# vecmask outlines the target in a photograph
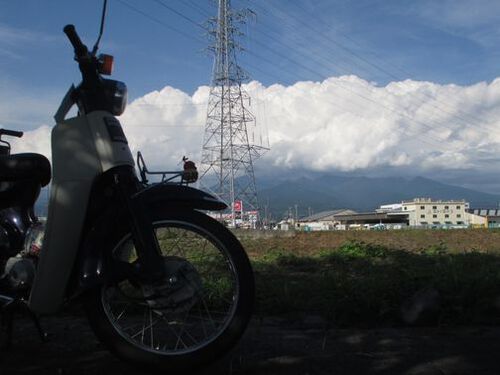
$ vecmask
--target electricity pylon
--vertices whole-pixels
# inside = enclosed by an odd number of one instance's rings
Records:
[[[218,0],[218,16],[210,20],[211,26],[209,34],[215,42],[208,49],[214,53],[214,61],[203,144],[200,174],[200,187],[211,192],[227,204],[231,213],[232,223],[234,227],[237,215],[242,215],[242,211],[259,211],[259,206],[254,171],[254,162],[267,149],[261,145],[253,144],[249,139],[249,128],[255,125],[255,118],[246,106],[250,104],[250,97],[242,88],[242,83],[249,78],[237,63],[236,55],[241,49],[236,40],[241,34],[237,26],[245,22],[247,12],[233,11],[230,5],[230,0]]]

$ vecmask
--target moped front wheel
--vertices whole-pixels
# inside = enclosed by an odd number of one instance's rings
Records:
[[[184,370],[193,369],[219,358],[231,348],[243,334],[252,313],[254,297],[254,280],[250,263],[242,246],[232,233],[217,221],[197,211],[155,214],[153,222],[157,239],[162,252],[166,276],[163,280],[147,283],[125,280],[106,284],[92,290],[87,294],[84,304],[91,326],[101,341],[117,356],[142,367],[153,369]],[[138,261],[131,235],[126,229],[114,234],[114,245],[111,250],[112,259],[133,263]]]

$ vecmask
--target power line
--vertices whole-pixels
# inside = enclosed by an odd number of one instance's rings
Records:
[[[316,19],[318,21],[329,28],[333,30],[347,39],[359,47],[363,48],[356,40],[352,38],[347,34],[344,33],[337,29],[335,29],[329,24],[320,18],[316,16],[314,16]],[[411,76],[409,72],[402,68],[388,61],[383,60],[379,55],[373,52],[371,53],[375,55],[375,57],[405,74]],[[457,110],[465,115],[475,119],[481,122],[485,122],[484,120],[470,113],[462,111],[459,109]],[[303,6],[301,6],[299,2],[289,2],[304,12],[312,15],[311,13],[306,10]],[[440,102],[440,103],[449,107],[446,102]],[[401,80],[401,78],[397,76],[393,76],[398,80]],[[424,93],[421,93],[431,98],[431,96]]]
[[[298,64],[296,61],[290,57],[283,54],[279,53],[275,50],[259,42],[255,42],[264,48],[271,51],[272,53],[277,54],[282,57],[296,64]],[[292,49],[293,47],[285,45],[284,43],[269,35],[264,33],[259,30],[256,30],[263,34],[267,37],[284,46]],[[367,100],[373,101],[373,99],[369,99],[365,96],[355,91],[351,88],[347,88],[343,86],[346,90],[353,92],[359,96]],[[314,74],[319,76],[323,79],[325,78],[315,71],[313,71],[304,65],[303,64],[299,64],[303,68],[305,68]],[[317,59],[312,58],[308,60],[313,61],[328,69],[330,68],[323,64],[319,63]],[[457,130],[452,128],[446,125],[442,125],[452,132]],[[392,111],[395,111],[404,117],[408,117],[398,112],[392,108],[385,107]],[[335,66],[330,60],[328,63]],[[425,104],[429,104],[427,101]],[[322,57],[324,56],[319,56]],[[423,103],[425,102],[420,102]],[[416,121],[418,120],[413,120]]]
[[[415,119],[405,114],[379,102],[358,92],[350,87],[337,82],[337,85],[341,88],[352,93],[361,98],[368,101],[380,106],[398,115],[418,124],[420,124],[427,128],[434,130],[431,126],[425,123]],[[308,71],[321,79],[325,79],[325,77],[314,70],[290,57],[283,54],[277,51],[258,41],[253,42],[257,44],[266,49],[267,49],[276,55],[281,57]],[[454,129],[448,127],[447,126],[448,130],[454,131]],[[257,56],[259,55],[253,54]]]
[[[447,148],[442,142],[444,141],[440,139],[434,139],[433,137],[427,136],[428,138],[432,139],[436,142],[434,145],[430,143],[425,139],[421,139],[421,134],[417,133],[418,134],[412,134],[408,135],[406,131],[401,129],[397,128],[395,130],[403,134],[404,135],[409,136],[408,140],[415,138],[419,138],[422,142],[427,144],[431,146],[437,146],[441,148]],[[355,111],[347,109],[344,107],[339,105],[335,102],[329,101],[330,105],[332,105],[353,115],[364,120],[368,119],[360,115]],[[260,59],[261,61],[265,61],[272,64],[274,63],[272,61],[251,51],[246,51],[249,53]],[[435,130],[435,129],[423,123],[420,123],[430,130]],[[275,75],[267,73],[270,76],[279,80],[279,78]],[[407,116],[413,123],[417,121]],[[374,102],[373,100],[369,99],[367,100]],[[284,70],[288,71],[287,69]]]
[[[161,26],[179,34],[187,38],[195,41],[199,43],[203,43],[204,44],[205,42],[172,26],[166,23],[161,20],[146,13],[134,6],[123,0],[115,0],[117,1],[126,7],[135,12],[150,20],[155,23],[159,24]]]
[[[326,78],[316,72],[312,70],[306,66],[285,55],[280,53],[264,44],[258,41],[254,41],[255,43],[277,55],[282,57],[307,70],[318,76],[322,79]],[[153,0],[172,12],[205,31],[210,32],[210,30],[192,19],[184,15],[178,11],[167,5],[161,0]],[[383,105],[383,107],[406,118],[410,120],[421,124],[427,127],[431,126],[423,123],[397,111],[394,109]],[[361,94],[360,94],[351,88],[341,85],[345,89],[364,99],[379,105],[376,101]],[[455,131],[455,129],[445,126],[449,131]],[[273,39],[279,43],[283,45],[283,43],[274,38]],[[338,45],[334,40],[332,41]],[[301,24],[303,22],[300,20]]]
[[[422,95],[428,97],[432,101],[424,100],[418,97],[420,104],[437,109],[440,112],[437,114],[428,110],[431,115],[435,118],[437,116],[446,116],[454,118],[458,120],[457,123],[467,126],[471,124],[471,122],[457,114],[443,109],[435,104],[434,102],[444,103],[437,98],[425,92],[420,92],[420,91],[414,94],[405,94],[413,97],[417,97],[417,95]],[[489,121],[479,119],[482,126],[476,128],[478,131],[488,135],[492,132],[499,134],[499,129],[489,126]],[[453,132],[460,130],[458,129],[451,128],[443,123],[446,120],[440,120],[442,121],[441,125],[437,125],[437,127],[444,127]],[[283,20],[282,24],[286,26],[293,32],[296,30],[286,25],[286,21],[282,19]],[[432,119],[433,122],[440,121],[437,119]],[[309,29],[316,33],[314,29],[310,28]],[[322,55],[318,56],[326,60]],[[329,63],[334,65],[333,63],[329,62]],[[265,8],[260,7],[261,9]]]
[[[187,21],[191,23],[204,29],[206,29],[204,27],[192,19],[190,17],[186,16],[180,12],[166,4],[163,1],[159,0],[152,0],[154,1],[158,4]]]
[[[122,4],[127,6],[131,9],[151,20],[161,25],[165,26],[175,32],[181,33],[182,35],[187,36],[194,40],[198,41],[198,39],[193,37],[178,30],[170,27],[163,22],[132,6],[131,6],[123,0],[117,0]],[[274,64],[275,63],[270,60],[265,58],[253,52],[249,52],[261,60],[269,62],[270,64]],[[185,19],[197,26],[207,31],[208,29],[204,27],[195,21],[186,17]],[[377,102],[371,99],[367,99],[365,96],[365,100],[366,99],[376,104],[377,104]],[[407,118],[414,122],[416,121],[409,117]],[[350,113],[354,114],[354,112],[352,111],[346,110]],[[425,143],[429,144],[426,140],[421,140]],[[348,90],[351,91],[358,95],[360,95],[350,89]],[[398,131],[405,132],[400,129],[396,129]],[[340,107],[335,103],[334,105],[338,107]],[[436,141],[441,143],[441,140]],[[272,51],[276,53],[277,52],[270,49]],[[306,67],[309,71],[310,69]],[[299,63],[299,65],[303,65],[301,64]],[[428,126],[426,125],[426,127],[430,127]],[[413,135],[411,136],[415,136],[417,135]]]
[[[287,14],[303,24],[307,28],[320,35],[327,40],[333,43],[343,50],[386,75],[391,78],[400,81],[402,78],[396,75],[384,68],[368,60],[362,56],[341,44],[330,37],[325,36],[324,34],[290,13]],[[335,29],[314,15],[309,12],[297,3],[295,2],[289,2],[302,11],[307,13],[316,20],[337,32],[352,42],[360,46],[356,41],[345,34]],[[462,121],[468,125],[470,121],[460,116],[456,113],[448,111],[438,106],[431,102],[425,102],[425,103]],[[423,95],[450,108],[449,104],[440,100],[424,92],[421,92],[417,94]],[[474,118],[481,123],[485,123],[486,121],[468,113],[458,110],[459,112],[463,113],[467,116]],[[267,3],[275,9],[277,9],[273,4]]]
[[[145,128],[143,127],[150,128],[203,128],[204,125],[147,125],[141,123],[140,125],[134,126],[128,126],[128,128]]]
[[[192,10],[193,9],[205,17],[212,17],[212,14],[211,14],[197,3],[191,0],[177,0],[180,2],[185,5],[189,6]]]
[[[158,24],[165,26],[173,31],[197,41],[200,40],[167,25],[163,22],[134,7],[122,0],[116,0],[124,5]],[[308,67],[282,54],[259,42],[260,45],[274,53],[279,55],[299,66],[301,66],[323,79],[325,78],[318,73],[312,70]],[[386,109],[408,119],[409,120],[415,123],[420,124],[432,130],[435,130],[428,125],[412,118],[393,109],[385,106]],[[375,104],[379,105],[380,103],[372,99],[360,94],[353,90],[342,85],[338,86],[344,89],[350,91],[356,95],[361,97]],[[269,63],[275,65],[275,63],[251,51],[249,53],[255,56],[261,60]],[[206,30],[208,29],[188,17],[183,18],[200,28]],[[440,147],[444,147],[441,142],[444,140],[435,140],[439,143]],[[419,134],[412,135],[412,137],[420,138]],[[350,113],[359,116],[352,111],[346,110]],[[422,142],[430,144],[425,140],[421,139]],[[336,106],[345,110],[345,108],[343,108],[331,102]],[[400,131],[406,134],[402,129],[396,129]],[[429,138],[433,137],[427,136]]]

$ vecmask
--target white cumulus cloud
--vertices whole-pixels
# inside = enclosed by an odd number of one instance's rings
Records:
[[[331,77],[321,82],[299,82],[290,86],[274,85],[266,87],[255,81],[244,86],[252,98],[248,105],[257,118],[256,127],[251,127],[251,137],[257,143],[269,141],[270,149],[257,164],[260,171],[298,169],[321,171],[349,171],[390,168],[404,168],[418,174],[478,170],[488,173],[500,167],[497,155],[500,150],[500,78],[489,83],[482,82],[470,86],[442,85],[429,82],[404,81],[391,83],[382,87],[354,76]],[[120,118],[133,151],[141,150],[151,169],[175,169],[185,154],[198,163],[200,159],[209,88],[203,85],[192,95],[168,86],[161,90],[152,92],[130,103],[125,113]],[[22,151],[37,151],[48,155],[49,127],[43,126],[33,131],[28,131],[22,141],[15,144]]]

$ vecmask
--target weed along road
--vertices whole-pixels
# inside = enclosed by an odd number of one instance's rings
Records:
[[[255,319],[238,346],[213,366],[202,370],[199,374],[401,374],[468,374],[498,374],[500,369],[498,362],[498,349],[500,341],[500,327],[473,326],[465,327],[335,329],[324,326],[325,322],[320,318],[311,316],[301,321],[288,321],[276,318]],[[42,344],[37,338],[35,329],[28,320],[21,319],[17,324],[15,347],[8,352],[1,352],[0,373],[7,375],[16,374],[51,375],[56,374],[79,375],[101,374],[116,375],[144,374],[121,362],[104,349],[91,332],[85,319],[80,316],[63,315],[43,321],[53,335],[50,342]]]

